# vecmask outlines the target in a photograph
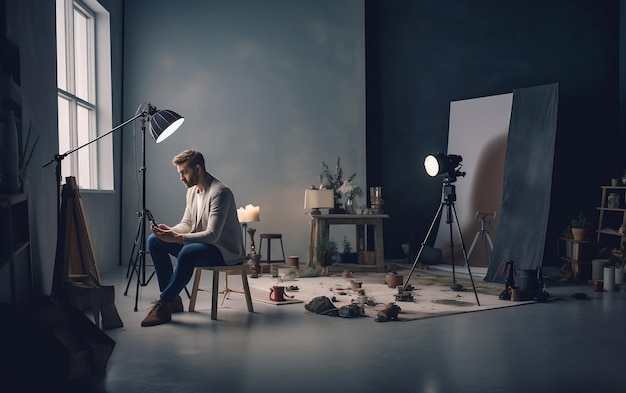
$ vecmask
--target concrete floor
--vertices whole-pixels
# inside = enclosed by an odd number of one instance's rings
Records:
[[[210,294],[200,295],[195,313],[174,314],[174,323],[148,328],[139,327],[151,300],[157,297],[156,278],[140,290],[139,311],[133,312],[135,298],[134,281],[127,296],[122,295],[127,284],[126,267],[102,276],[104,283],[116,288],[116,305],[125,327],[105,331],[116,343],[104,381],[95,391],[104,393],[269,392],[386,392],[391,390],[406,392],[581,392],[624,391],[626,376],[626,341],[623,336],[626,325],[626,292],[593,293],[590,285],[548,287],[549,294],[559,297],[557,301],[406,322],[377,323],[371,318],[346,319],[307,314],[302,304],[277,306],[255,302],[255,313],[247,313],[243,296],[234,294],[218,312],[218,321],[210,320]],[[576,300],[571,295],[577,292],[585,292],[591,300]],[[183,297],[186,309],[188,299]]]

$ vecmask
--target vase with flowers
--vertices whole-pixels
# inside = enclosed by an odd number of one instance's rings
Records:
[[[354,185],[351,181],[345,180],[338,190],[339,193],[346,197],[345,208],[347,214],[356,214],[356,208],[355,197],[363,197],[363,192],[360,186]]]
[[[327,163],[322,161],[322,171],[320,175],[320,181],[321,183],[320,188],[332,189],[334,192],[334,208],[329,210],[329,214],[343,214],[347,212],[342,206],[340,199],[342,195],[339,189],[344,184],[343,171],[340,165],[340,157],[338,157],[334,173],[332,173]],[[346,179],[350,183],[356,175],[356,173],[354,173]]]

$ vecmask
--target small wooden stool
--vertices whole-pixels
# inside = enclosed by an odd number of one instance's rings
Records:
[[[266,260],[261,260],[260,263],[281,263],[279,262],[285,263],[286,261],[285,256],[282,239],[282,234],[274,233],[261,233],[260,236],[259,255],[263,255],[262,251],[263,239],[267,240],[267,254]],[[282,259],[275,260],[271,260],[271,239],[276,239],[280,240],[280,244],[282,253]]]
[[[225,272],[225,281],[224,296],[222,300],[222,304],[231,292],[244,294],[249,312],[254,312],[250,290],[247,278],[247,272],[249,268],[247,262],[239,265],[225,266],[206,266],[196,267],[194,281],[189,304],[189,311],[194,312],[198,291],[212,291],[211,320],[217,320],[217,301],[219,290],[219,272]],[[242,281],[243,287],[242,291],[231,290],[228,286],[228,275],[232,272],[239,272]],[[203,270],[208,270],[212,271],[213,277],[211,289],[203,289],[199,287],[201,276]]]

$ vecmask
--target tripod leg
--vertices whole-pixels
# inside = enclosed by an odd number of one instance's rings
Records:
[[[480,235],[480,231],[478,231],[475,236],[471,245],[468,252],[468,261],[471,257],[472,253],[474,249],[478,239]]]
[[[457,228],[459,235],[463,254],[470,278],[478,306],[480,306],[480,303],[478,298],[476,289],[473,278],[468,260],[465,245],[462,234],[455,207],[453,203],[452,203],[451,207],[457,224]]]
[[[135,250],[139,241],[141,232],[141,220],[138,221],[136,235],[133,243],[133,247],[131,251],[131,257],[130,257],[126,275],[127,279],[128,278],[130,274],[133,260],[134,260],[133,255],[134,257]]]
[[[450,249],[451,253],[450,256],[452,265],[453,281],[453,285],[452,290],[462,290],[462,286],[456,284],[456,280],[455,269],[454,246],[453,234],[452,229],[452,225],[453,219],[451,211],[452,206],[452,202],[447,202],[447,217],[446,222],[449,228]]]
[[[133,277],[133,275],[137,274],[137,278],[139,281],[139,272],[137,268],[137,265],[139,261],[139,253],[135,253],[135,248],[137,247],[133,247],[133,255],[131,255],[131,262],[129,262],[129,268],[130,274],[124,294],[125,297],[128,293],[128,290]]]
[[[488,241],[489,247],[490,247],[489,250],[492,251],[493,251],[493,243],[490,236],[488,232],[486,232],[486,237]]]
[[[137,276],[136,289],[135,300],[134,311],[137,312],[138,310],[138,299],[140,286],[141,282],[140,277],[140,272],[141,271],[137,270]],[[140,259],[143,260],[144,268],[145,270],[145,254],[141,253],[141,255]]]
[[[137,267],[140,250],[140,245],[142,229],[143,222],[142,217],[143,213],[139,212],[138,215],[139,219],[138,221],[136,235],[133,244],[130,257],[126,275],[128,279],[126,288],[124,292],[124,296],[127,296],[129,287],[132,280],[133,274],[137,271]]]
[[[426,243],[428,240],[435,225],[439,219],[443,208],[443,204],[440,204],[439,208],[436,213],[431,224],[427,233],[415,259],[410,272],[405,282],[405,284],[402,290],[404,291],[407,287],[410,279],[415,269],[419,259],[422,253]]]
[[[489,233],[485,232],[485,234],[483,236],[484,241],[485,245],[485,249],[487,254],[487,261],[489,267],[491,263],[491,252],[493,249],[493,245],[492,247],[490,236],[489,238]],[[491,248],[489,247],[490,245],[491,247]]]
[[[135,276],[137,277],[137,290],[135,300],[135,304],[134,311],[138,310],[137,306],[138,300],[138,291],[140,279],[140,271],[137,265],[140,263],[140,252],[137,252],[133,261],[131,274],[128,280],[125,292],[124,293],[125,297],[128,293],[128,290],[134,275]]]
[[[137,282],[136,286],[135,303],[134,311],[137,311],[138,307],[139,286],[147,286],[155,273],[154,270],[146,280],[146,257],[145,244],[146,246],[145,231],[146,219],[145,210],[140,214],[140,218],[138,232],[138,236],[133,247],[133,254],[131,258],[134,262],[128,267],[131,272],[129,277],[124,295],[128,295],[128,290],[133,279],[136,275]]]

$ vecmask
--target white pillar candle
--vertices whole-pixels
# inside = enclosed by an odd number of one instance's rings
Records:
[[[240,207],[237,211],[238,219],[240,223],[245,223],[257,221],[260,221],[260,206],[254,206],[249,204],[244,208]]]

